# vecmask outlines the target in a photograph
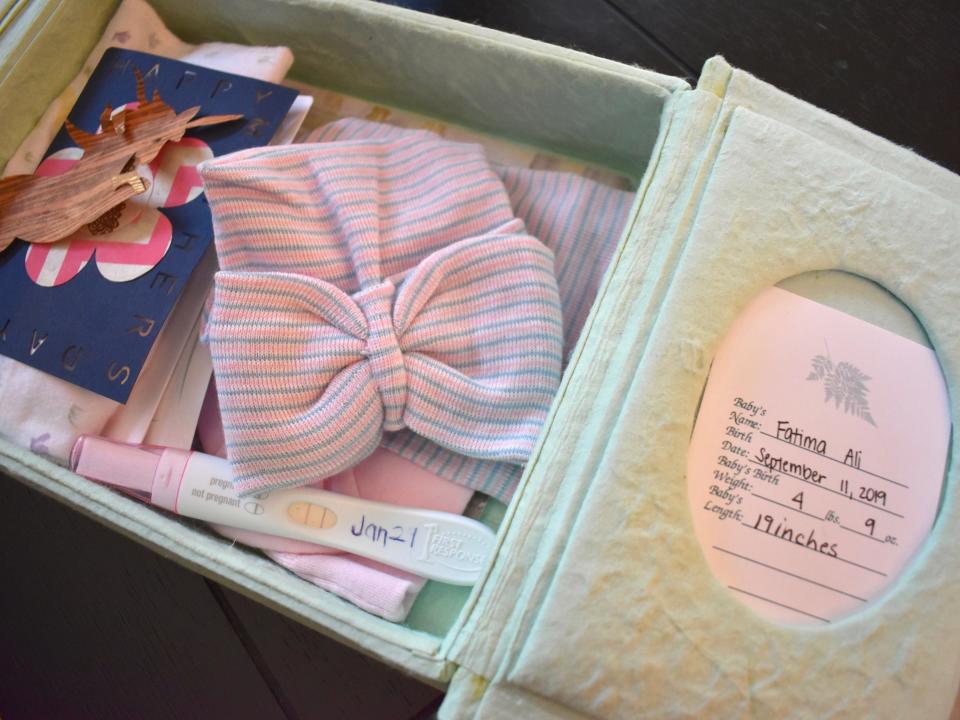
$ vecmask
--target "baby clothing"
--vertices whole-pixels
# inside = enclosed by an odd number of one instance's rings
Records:
[[[509,495],[538,435],[560,379],[562,332],[552,252],[527,234],[513,214],[503,185],[489,167],[479,146],[444,141],[431,133],[415,132],[392,138],[352,140],[238,152],[200,167],[212,213],[219,264],[208,330],[228,451],[238,485],[247,492],[266,487],[302,485],[349,467],[381,445],[438,475],[501,498]]]
[[[636,194],[620,190],[573,173],[491,164],[491,168],[499,177],[505,188],[512,213],[524,222],[527,231],[553,251],[563,320],[565,361],[575,345],[597,294],[602,279],[625,226]],[[318,129],[307,137],[307,142],[359,141],[366,139],[389,139],[418,134],[433,135],[429,131],[408,129],[355,118],[345,118]]]
[[[594,302],[604,275],[627,221],[636,194],[615,189],[575,174],[510,167],[496,167],[497,172],[505,186],[515,213],[523,219],[529,232],[553,250],[564,324],[564,360],[569,359]]]

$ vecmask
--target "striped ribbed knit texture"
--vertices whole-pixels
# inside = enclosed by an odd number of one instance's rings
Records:
[[[514,211],[525,223],[528,232],[553,250],[564,324],[564,358],[568,358],[577,341],[597,294],[601,281],[626,224],[634,200],[635,194],[611,188],[574,174],[503,167],[496,169],[506,188]]]
[[[201,169],[212,211],[220,264],[207,330],[216,373],[228,453],[243,493],[310,482],[352,466],[381,444],[443,476],[506,500],[536,439],[559,381],[562,355],[562,323],[551,251],[528,235],[513,214],[503,184],[488,166],[479,147],[446,142],[424,132],[400,137],[345,139],[318,145],[246,151],[213,161]]]
[[[575,174],[514,167],[492,166],[505,187],[513,214],[524,221],[528,232],[553,250],[564,322],[564,358],[568,356],[575,344],[598,291],[600,283],[628,219],[635,194],[615,189]],[[311,134],[310,141],[323,142],[422,137],[436,137],[428,131],[414,130],[352,118],[347,118],[329,124]]]

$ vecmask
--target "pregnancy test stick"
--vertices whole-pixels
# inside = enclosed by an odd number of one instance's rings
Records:
[[[462,516],[431,510],[395,506],[313,488],[289,488],[240,497],[233,488],[229,461],[218,457],[178,449],[128,445],[92,436],[81,436],[71,454],[71,468],[81,476],[117,488],[180,515],[236,528],[299,540],[354,553],[433,580],[456,585],[473,585],[479,578],[493,553],[495,535],[486,525]]]

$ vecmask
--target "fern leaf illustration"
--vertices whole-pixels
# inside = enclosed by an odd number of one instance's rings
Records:
[[[824,402],[828,403],[833,400],[835,408],[839,410],[842,404],[844,413],[857,417],[876,427],[876,423],[871,414],[867,397],[869,390],[866,384],[871,378],[850,362],[840,362],[835,367],[829,357],[819,355],[812,359],[812,369],[806,380],[823,381],[825,393]]]
[[[812,360],[812,369],[806,380],[823,380],[829,374],[833,373],[833,364],[829,357],[818,355]]]

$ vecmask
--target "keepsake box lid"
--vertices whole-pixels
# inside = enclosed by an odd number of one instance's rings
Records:
[[[904,150],[785,94],[716,58],[708,62],[698,89],[676,96],[644,185],[637,218],[594,312],[546,434],[511,515],[502,553],[450,652],[459,667],[440,717],[736,717],[743,716],[946,717],[958,684],[960,622],[957,617],[960,518],[955,465],[948,465],[944,494],[932,532],[897,582],[876,602],[837,623],[813,630],[771,623],[751,611],[712,575],[694,535],[687,493],[686,460],[694,419],[716,347],[734,318],[763,289],[809,271],[828,270],[820,300],[841,297],[845,312],[883,317],[895,302],[910,325],[929,338],[951,390],[960,378],[960,336],[952,311],[960,300],[958,177]],[[958,414],[954,392],[950,412]]]

